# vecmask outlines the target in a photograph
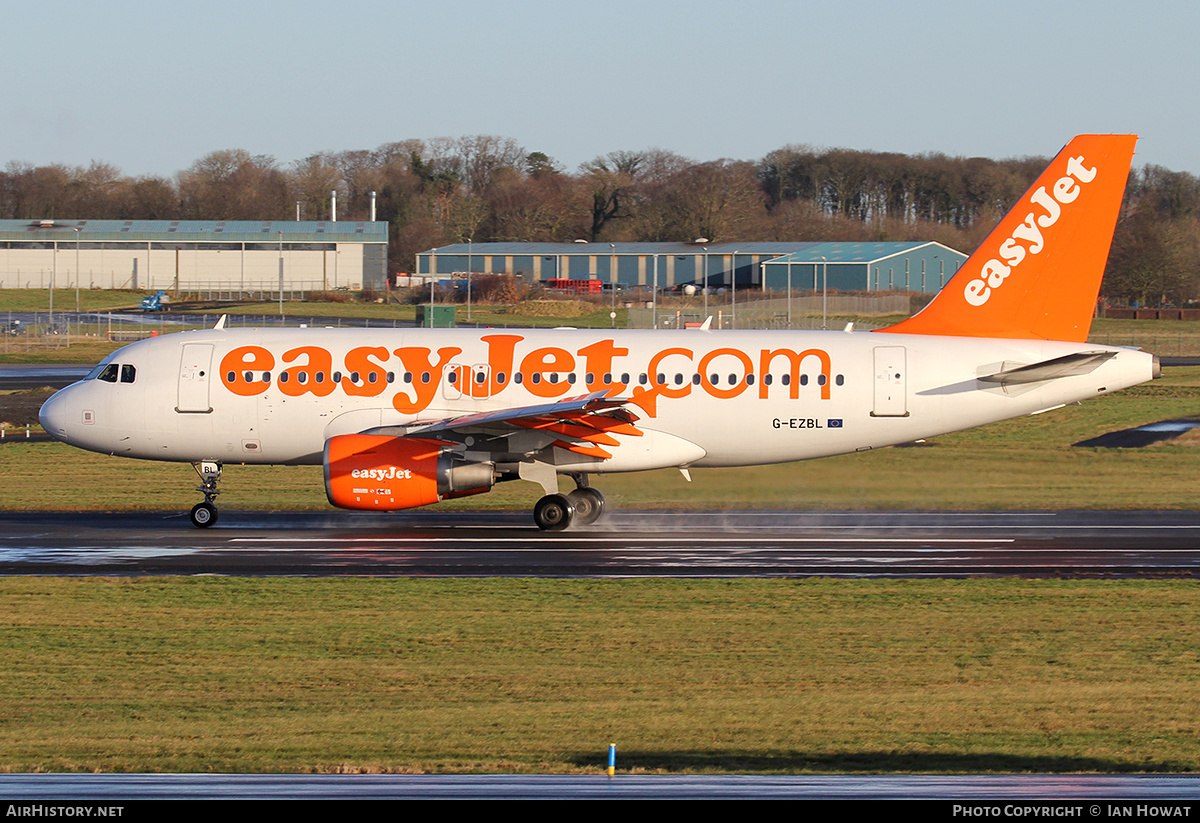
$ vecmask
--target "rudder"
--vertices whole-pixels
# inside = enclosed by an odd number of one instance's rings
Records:
[[[1079,135],[1064,148],[928,306],[913,317],[879,332],[953,336],[1086,341],[1133,157],[1137,135]]]

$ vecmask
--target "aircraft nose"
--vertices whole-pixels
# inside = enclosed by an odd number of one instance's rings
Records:
[[[44,430],[54,438],[63,441],[68,441],[68,429],[72,421],[72,410],[70,402],[67,398],[71,387],[56,392],[42,406],[39,412],[39,420]]]

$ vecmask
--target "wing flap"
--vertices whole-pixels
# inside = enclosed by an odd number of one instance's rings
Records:
[[[576,454],[604,459],[613,457],[609,449],[620,446],[620,441],[614,435],[640,437],[644,434],[635,425],[639,417],[625,406],[626,400],[608,397],[608,391],[600,391],[552,403],[475,413],[441,420],[373,428],[362,433],[400,437],[414,436],[455,442],[459,435],[483,431],[493,437],[507,438],[521,431],[542,433],[545,437],[540,448],[556,446]]]

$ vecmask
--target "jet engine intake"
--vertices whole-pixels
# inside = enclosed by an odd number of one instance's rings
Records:
[[[351,434],[335,436],[326,441],[324,452],[324,474],[327,497],[332,505],[348,509],[390,511],[423,506],[446,498],[489,491],[495,481],[495,466],[489,462],[468,462],[457,456],[441,441],[379,435]]]

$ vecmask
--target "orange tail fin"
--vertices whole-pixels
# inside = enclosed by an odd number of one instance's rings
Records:
[[[977,337],[1086,341],[1133,156],[1137,135],[1082,135],[1072,139],[935,298],[918,314],[880,332]]]

